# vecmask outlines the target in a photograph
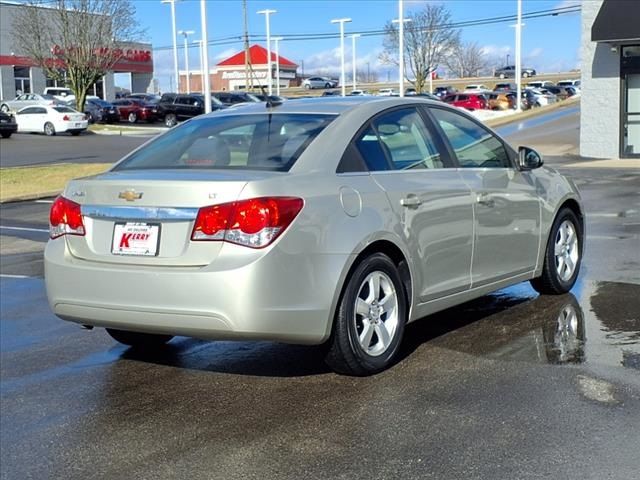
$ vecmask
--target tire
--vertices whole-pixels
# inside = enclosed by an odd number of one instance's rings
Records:
[[[170,341],[174,337],[170,335],[151,334],[147,333],[135,332],[106,328],[107,333],[115,340],[121,343],[135,348],[144,349],[149,349],[161,347]]]
[[[53,124],[49,122],[46,122],[44,125],[44,133],[48,136],[55,136],[56,134],[55,128]]]
[[[325,89],[327,89],[331,88],[331,84],[330,83],[326,83],[325,85]]]
[[[522,77],[524,78],[528,78],[529,76],[530,75],[526,72],[523,72]]]
[[[504,79],[505,78],[505,74],[503,73],[502,72],[499,76],[500,79]]]
[[[548,240],[544,256],[542,276],[531,280],[532,287],[541,294],[551,294],[556,295],[568,292],[574,285],[579,273],[582,256],[583,244],[582,226],[576,215],[571,209],[563,207],[554,220]]]
[[[7,113],[10,111],[8,105],[4,104],[3,103],[1,107],[0,105],[0,111]]]
[[[175,114],[167,114],[165,117],[164,122],[166,127],[171,128],[177,125],[177,118]]]
[[[305,83],[304,88],[308,90],[309,88],[310,90],[311,86],[310,84],[306,84]]]
[[[138,119],[137,116],[137,114],[133,112],[132,112],[128,115],[127,119],[129,123],[136,123]]]
[[[349,375],[362,376],[374,374],[387,368],[392,364],[401,344],[408,310],[407,305],[407,296],[398,269],[389,257],[381,253],[375,253],[362,261],[351,274],[344,288],[338,306],[331,336],[328,342],[328,351],[324,361],[336,372]],[[374,294],[372,289],[377,283],[378,291]],[[379,300],[386,299],[384,305],[380,305]]]
[[[2,132],[0,135],[1,137],[7,139],[5,138],[10,138],[13,132]]]

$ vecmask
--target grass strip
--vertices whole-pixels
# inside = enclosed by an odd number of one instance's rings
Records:
[[[107,163],[97,164],[59,164],[31,167],[9,167],[0,169],[0,203],[12,200],[24,199],[55,194],[62,191],[67,182],[72,179],[88,176],[103,172],[113,164]]]

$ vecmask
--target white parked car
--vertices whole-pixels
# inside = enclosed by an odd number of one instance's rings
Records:
[[[322,88],[335,88],[338,86],[338,82],[330,78],[326,77],[312,77],[305,79],[302,83],[302,87],[307,89]]]
[[[489,90],[485,85],[481,84],[470,84],[472,85],[467,85],[464,90],[463,93],[481,93],[485,92]]]
[[[370,95],[368,91],[367,90],[353,89],[349,94],[349,96],[366,96]]]
[[[15,117],[19,132],[42,132],[49,136],[57,135],[56,133],[68,132],[75,136],[88,128],[88,121],[86,115],[66,106],[59,105],[49,106],[38,105],[26,107],[17,112]]]
[[[394,89],[390,88],[383,88],[378,91],[378,96],[398,96],[398,94]]]
[[[537,103],[533,106],[544,106],[549,105],[558,101],[557,97],[552,93],[544,88],[536,89],[530,88],[525,89],[529,91],[534,95]]]
[[[554,86],[554,83],[550,81],[534,81],[527,83],[526,88],[533,88],[537,89],[544,88],[548,86]]]
[[[558,81],[556,85],[559,87],[572,87],[576,92],[576,94],[579,94],[581,89],[581,80],[577,79],[571,80],[567,79],[567,80]]]

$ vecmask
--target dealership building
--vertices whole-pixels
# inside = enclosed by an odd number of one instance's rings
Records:
[[[602,158],[640,158],[640,0],[591,0],[582,2],[582,39],[581,43],[582,79],[580,154],[585,157]]]
[[[299,80],[297,76],[297,69],[298,65],[282,56],[276,56],[275,52],[271,50],[271,75],[269,75],[266,49],[259,45],[254,45],[249,48],[249,61],[251,68],[248,72],[245,68],[245,51],[241,51],[222,61],[209,71],[211,89],[215,91],[247,89],[247,76],[249,88],[267,87],[270,81],[275,88],[277,77],[277,62],[279,62],[279,68],[280,88],[286,88],[299,85]],[[190,79],[189,90],[195,92],[203,92],[202,83],[203,75],[201,70],[190,70],[189,75]],[[187,91],[186,79],[187,73],[184,69],[180,73],[180,92]]]
[[[22,93],[42,93],[46,87],[60,87],[64,86],[52,79],[47,78],[42,69],[38,67],[32,59],[28,57],[12,35],[12,25],[18,10],[25,6],[12,2],[0,2],[0,99],[12,99]],[[151,45],[144,43],[129,43],[122,46],[122,58],[114,65],[113,69],[105,74],[102,79],[95,84],[89,95],[94,95],[107,100],[114,100],[116,96],[114,73],[130,73],[132,92],[147,92],[153,85],[153,58]],[[51,48],[53,56],[60,46],[52,45]]]

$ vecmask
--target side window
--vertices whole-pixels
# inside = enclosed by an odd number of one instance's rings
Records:
[[[471,120],[458,113],[432,107],[431,112],[442,129],[457,157],[461,167],[466,168],[507,168],[511,166],[506,149],[498,138]]]
[[[183,96],[177,96],[175,102],[176,104],[187,105],[189,105],[190,104],[187,97]]]
[[[17,112],[16,115],[26,115],[36,113],[33,107],[27,107]]]
[[[443,164],[434,140],[415,107],[400,110],[396,110],[378,117],[373,122],[374,126],[392,161],[392,169],[396,170],[413,169],[427,169],[442,168]]]
[[[356,148],[364,160],[370,172],[371,171],[383,171],[391,169],[386,155],[382,145],[379,141],[376,133],[370,125],[355,141]]]
[[[35,108],[33,112],[31,113],[43,114],[47,114],[47,110],[45,108],[39,107],[40,108]]]

